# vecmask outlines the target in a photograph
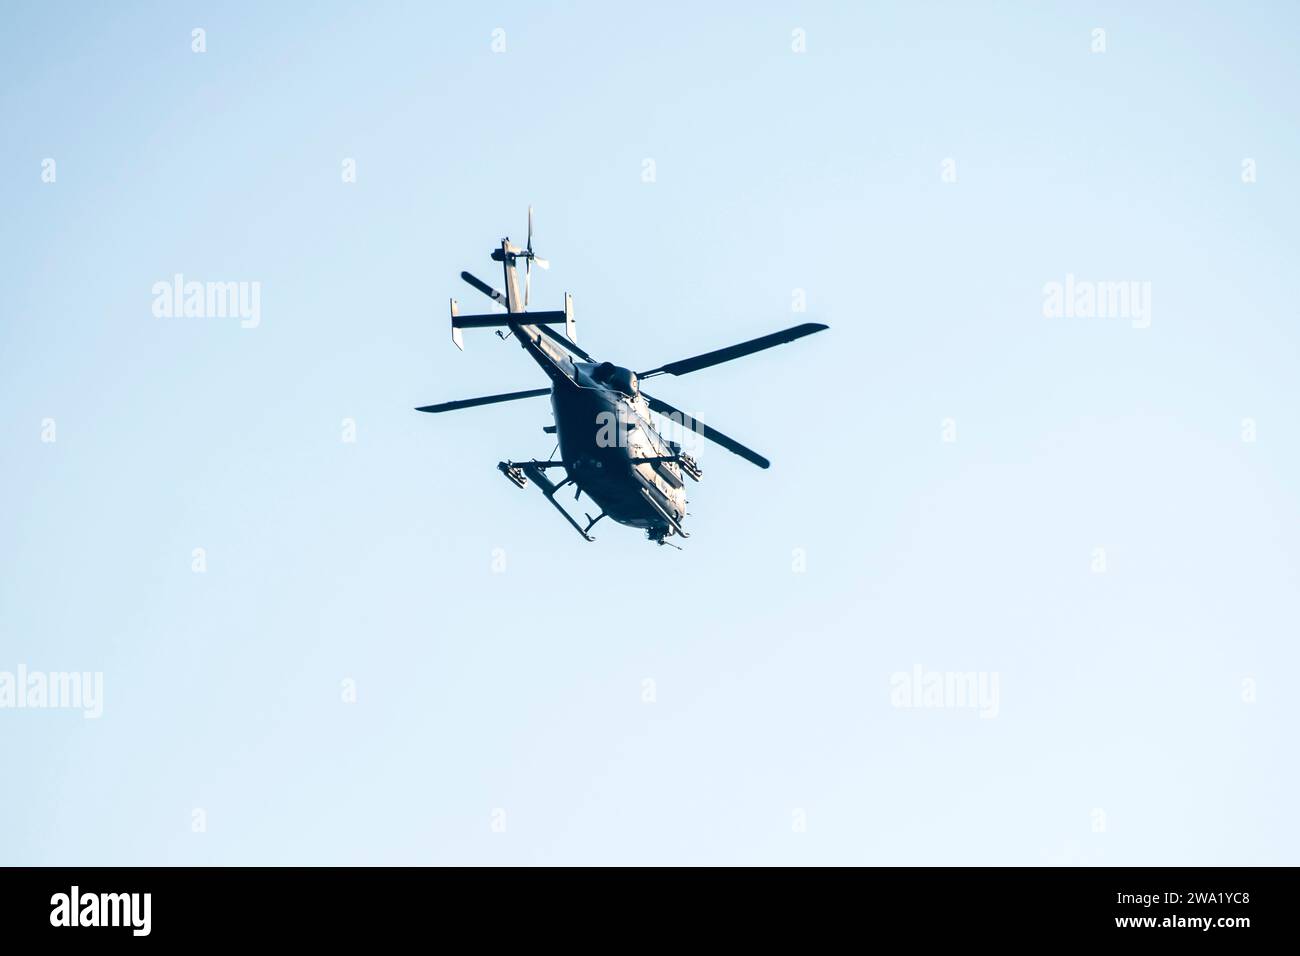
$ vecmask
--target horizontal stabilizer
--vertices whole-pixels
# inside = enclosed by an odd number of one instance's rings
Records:
[[[566,324],[566,314],[562,311],[541,311],[536,312],[494,313],[471,315],[452,315],[452,326],[456,329],[506,327],[513,322],[530,325],[553,324]]]

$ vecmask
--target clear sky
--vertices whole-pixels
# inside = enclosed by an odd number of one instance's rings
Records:
[[[0,40],[0,672],[102,672],[102,717],[70,709],[0,708],[0,864],[469,863],[1297,863],[1296,651],[1300,562],[1296,273],[1300,170],[1295,4],[761,3],[757,4],[9,4]],[[717,448],[706,449],[682,553],[604,521],[584,544],[534,491],[513,489],[495,462],[550,454],[545,400],[428,417],[412,406],[544,384],[516,344],[470,331],[463,355],[448,340],[447,298],[477,305],[459,270],[501,283],[488,253],[503,234],[521,239],[530,202],[550,270],[534,283],[534,307],[557,308],[573,292],[581,343],[599,357],[641,369],[809,320],[832,330],[653,390],[773,459],[766,473]],[[155,317],[152,287],[180,272],[188,280],[260,283],[260,320]],[[1123,317],[1045,317],[1045,286],[1068,278],[1150,289],[1149,325]],[[972,672],[997,692],[984,706],[903,706],[898,692],[919,671],[922,683]]]

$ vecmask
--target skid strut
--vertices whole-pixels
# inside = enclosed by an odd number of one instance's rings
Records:
[[[554,497],[565,486],[574,482],[569,476],[557,483],[550,480],[545,474],[546,468],[563,467],[563,462],[547,462],[529,461],[520,463],[500,462],[497,467],[510,480],[520,488],[526,487],[529,478],[535,483],[549,502],[586,541],[591,542],[596,540],[587,533],[590,529],[603,514],[594,520],[590,520],[585,530]]]

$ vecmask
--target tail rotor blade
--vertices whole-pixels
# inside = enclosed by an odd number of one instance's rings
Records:
[[[529,302],[528,290],[531,265],[535,262],[541,269],[549,269],[550,265],[549,261],[534,254],[533,247],[534,225],[533,208],[530,204],[528,211],[528,226],[526,250],[524,256],[526,261],[525,296],[525,306]]]

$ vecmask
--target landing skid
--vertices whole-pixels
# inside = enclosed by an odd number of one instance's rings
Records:
[[[544,474],[547,468],[563,467],[563,462],[552,461],[542,462],[534,460],[520,463],[500,462],[497,467],[513,484],[520,488],[525,488],[528,478],[533,480],[546,498],[584,540],[592,543],[595,539],[587,533],[595,523],[605,516],[604,512],[593,519],[587,514],[588,522],[585,530],[576,520],[556,499],[556,494],[568,484],[574,484],[573,479],[568,476],[558,483],[553,482]]]

